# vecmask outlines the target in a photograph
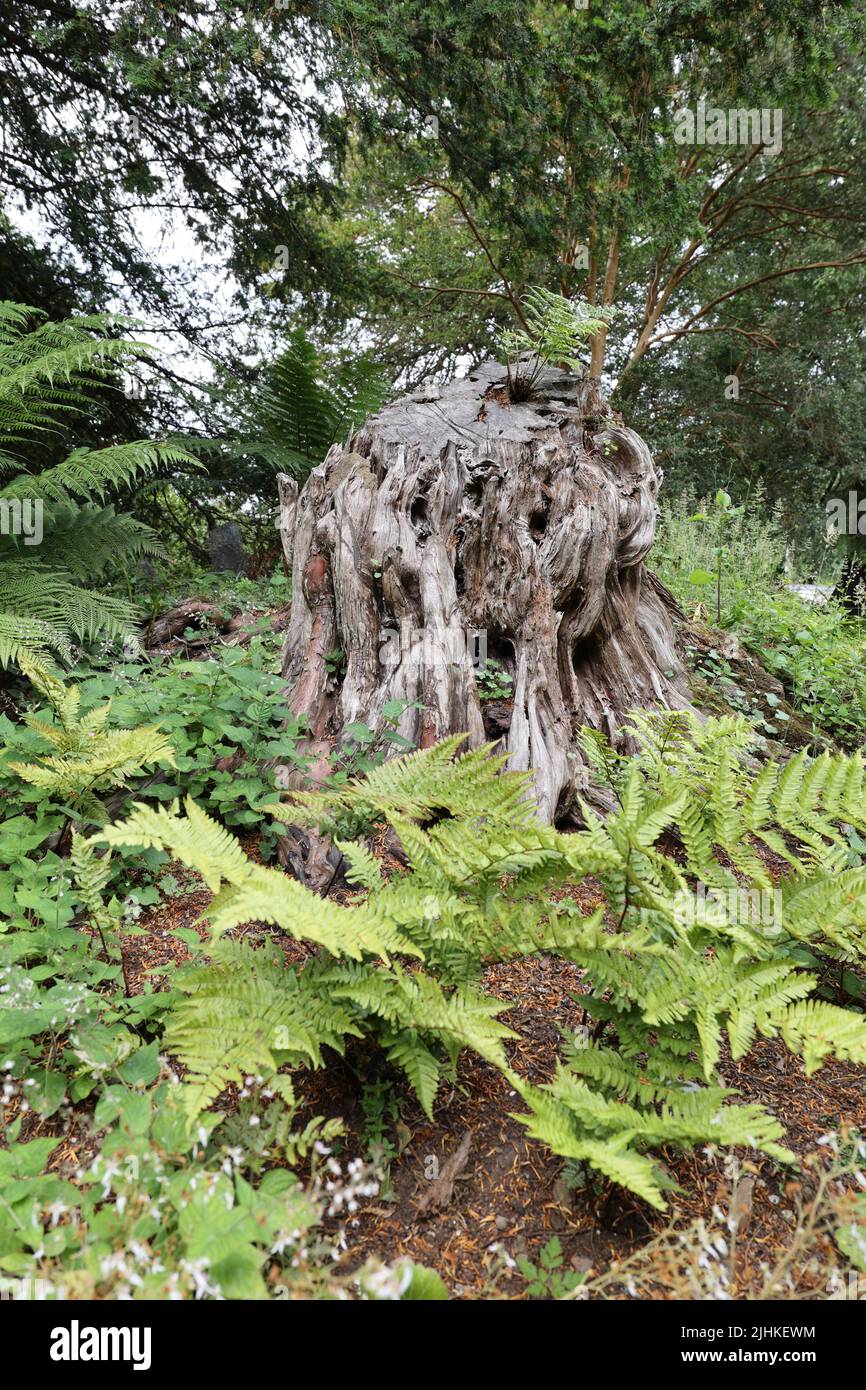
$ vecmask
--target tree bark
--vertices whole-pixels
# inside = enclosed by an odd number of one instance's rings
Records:
[[[447,388],[423,388],[387,406],[346,444],[334,446],[295,499],[283,491],[282,514],[294,531],[282,540],[293,561],[293,603],[282,657],[292,714],[305,717],[314,781],[327,774],[330,750],[344,745],[354,720],[380,731],[390,702],[403,702],[398,731],[415,745],[427,746],[450,733],[465,732],[472,747],[500,735],[512,769],[533,769],[540,814],[549,821],[568,819],[588,779],[575,737],[583,724],[613,734],[629,710],[639,706],[689,707],[688,686],[675,649],[671,595],[642,566],[655,534],[658,473],[645,442],[613,415],[593,378],[550,369],[542,373],[529,402],[509,401],[505,368],[490,362]],[[513,681],[512,700],[481,701],[475,657],[485,651]],[[497,717],[485,723],[485,707],[494,703]]]

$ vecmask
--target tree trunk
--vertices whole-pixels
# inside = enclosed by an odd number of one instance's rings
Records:
[[[674,645],[671,596],[641,563],[654,540],[659,476],[645,442],[615,419],[593,379],[547,369],[527,402],[510,402],[504,368],[491,362],[445,388],[423,388],[387,406],[342,447],[335,445],[295,499],[290,487],[282,489],[282,515],[295,531],[282,539],[293,560],[293,605],[282,658],[292,714],[306,717],[315,777],[327,774],[329,751],[344,744],[354,720],[380,731],[390,702],[403,702],[398,731],[414,744],[426,747],[449,733],[466,732],[471,746],[500,735],[512,769],[533,769],[540,811],[547,821],[567,819],[588,780],[575,738],[582,724],[613,733],[628,711],[639,706],[689,707],[688,689]],[[477,657],[485,654],[512,678],[513,699],[479,700]]]

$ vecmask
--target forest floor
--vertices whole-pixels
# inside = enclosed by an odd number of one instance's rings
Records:
[[[431,1121],[403,1085],[395,1084],[384,1126],[388,1144],[388,1180],[347,1227],[346,1267],[357,1267],[370,1255],[390,1260],[403,1255],[436,1268],[457,1298],[520,1297],[527,1281],[512,1262],[526,1260],[537,1265],[542,1249],[557,1236],[565,1267],[593,1277],[610,1275],[606,1297],[629,1297],[628,1276],[616,1280],[616,1267],[662,1238],[654,1259],[642,1264],[640,1297],[691,1296],[684,1284],[687,1263],[672,1251],[670,1234],[701,1221],[708,1232],[729,1234],[731,1210],[738,1203],[737,1250],[723,1261],[732,1296],[752,1299],[767,1290],[767,1273],[783,1262],[827,1152],[820,1143],[827,1131],[866,1130],[866,1085],[861,1067],[830,1060],[808,1080],[801,1063],[779,1040],[763,1040],[739,1064],[726,1055],[721,1068],[723,1082],[736,1089],[744,1102],[760,1102],[782,1122],[786,1145],[798,1156],[799,1168],[784,1168],[764,1155],[742,1155],[732,1173],[728,1154],[707,1147],[686,1155],[659,1151],[672,1185],[668,1213],[657,1212],[621,1188],[605,1184],[574,1189],[563,1180],[563,1161],[529,1136],[514,1115],[522,1106],[502,1074],[475,1055],[463,1053],[455,1085],[441,1087]],[[541,956],[493,964],[481,979],[482,988],[512,1005],[504,1020],[520,1036],[509,1044],[511,1064],[536,1085],[552,1077],[563,1031],[580,1023],[581,972],[560,958]],[[323,1069],[296,1074],[296,1089],[303,1102],[300,1124],[315,1115],[343,1118],[346,1156],[369,1157],[369,1124],[363,1109],[363,1059],[349,1054]],[[188,953],[174,931],[192,925],[209,904],[209,893],[203,887],[155,908],[141,924],[145,932],[127,943],[127,972],[137,984]],[[802,1258],[791,1272],[794,1297],[826,1296],[821,1259]],[[590,879],[564,890],[588,913],[604,901],[599,885]],[[298,944],[275,932],[289,961],[303,959]],[[462,1147],[465,1156],[451,1188],[446,1164]],[[240,931],[250,940],[271,930],[253,923]],[[172,870],[192,887],[188,870],[176,865]]]
[[[709,1297],[721,1269],[727,1297],[757,1298],[772,1290],[767,1273],[783,1266],[795,1243],[799,1252],[786,1272],[788,1297],[827,1297],[822,1247],[831,1243],[819,1230],[802,1242],[810,1202],[829,1155],[824,1139],[829,1132],[866,1131],[866,1087],[862,1068],[830,1060],[810,1079],[780,1040],[759,1040],[741,1063],[723,1055],[721,1076],[745,1102],[761,1102],[781,1123],[799,1165],[789,1169],[758,1153],[732,1154],[708,1147],[684,1155],[662,1149],[658,1155],[670,1181],[667,1212],[657,1212],[623,1189],[606,1183],[565,1180],[562,1158],[529,1137],[515,1115],[522,1104],[499,1071],[468,1051],[460,1059],[455,1085],[442,1085],[430,1120],[398,1077],[385,1083],[376,1132],[385,1173],[378,1197],[368,1200],[347,1225],[342,1266],[351,1271],[372,1256],[392,1260],[404,1255],[438,1270],[455,1298],[526,1297],[527,1278],[515,1262],[537,1264],[554,1237],[562,1252],[562,1270],[577,1270],[590,1281],[589,1296],[650,1298]],[[480,983],[484,990],[510,1004],[503,1021],[519,1036],[507,1044],[513,1069],[536,1084],[552,1078],[563,1033],[581,1023],[582,972],[561,958],[538,956],[490,965]],[[170,865],[183,891],[141,915],[138,934],[124,936],[124,975],[130,992],[170,986],[165,970],[190,958],[177,929],[194,927],[204,942],[209,932],[200,922],[211,896],[190,870]],[[329,1053],[327,1067],[295,1073],[301,1124],[316,1115],[343,1119],[342,1156],[370,1158],[372,1149],[367,1058],[350,1048],[345,1059]],[[86,1102],[51,1161],[54,1171],[73,1172],[97,1146]],[[777,684],[742,651],[729,653],[738,677],[756,701]],[[291,963],[303,963],[304,949],[283,934],[254,922],[238,930],[247,940],[272,934]],[[605,901],[600,885],[590,878],[563,889],[587,914]],[[26,1137],[53,1133],[58,1122],[29,1115]],[[167,655],[191,655],[175,638],[167,643]],[[259,858],[255,834],[241,840],[250,857]],[[723,1257],[709,1247],[720,1234],[729,1242]],[[386,873],[398,867],[381,851]],[[234,1098],[227,1092],[221,1106],[230,1112]],[[731,1242],[732,1212],[736,1214],[736,1240]],[[797,728],[791,744],[806,741]]]

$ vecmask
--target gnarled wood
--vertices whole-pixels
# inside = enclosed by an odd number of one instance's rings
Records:
[[[323,773],[328,751],[356,719],[377,730],[388,701],[406,701],[399,732],[421,747],[453,732],[466,732],[473,746],[487,737],[473,662],[473,633],[481,633],[488,652],[514,679],[510,723],[497,700],[494,736],[501,734],[513,769],[533,769],[540,810],[546,820],[565,818],[587,779],[575,738],[582,723],[613,733],[629,709],[639,706],[689,707],[687,685],[674,646],[670,595],[642,566],[655,534],[658,473],[644,440],[613,417],[594,380],[551,369],[541,375],[532,402],[509,403],[504,368],[491,362],[448,387],[421,389],[383,408],[344,447],[334,446],[297,497],[282,495],[283,513],[295,530],[283,543],[293,556],[294,598],[282,659],[292,713],[307,717],[310,746]]]

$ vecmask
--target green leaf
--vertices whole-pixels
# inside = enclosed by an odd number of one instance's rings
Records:
[[[836,1242],[842,1252],[856,1268],[866,1273],[866,1225],[856,1220],[845,1226],[838,1228],[835,1233]]]
[[[160,1068],[158,1043],[155,1041],[140,1048],[118,1067],[117,1075],[125,1084],[133,1086],[148,1086],[158,1078]]]
[[[402,1296],[402,1301],[447,1301],[449,1297],[447,1287],[438,1273],[429,1267],[413,1263],[411,1281],[407,1289]]]
[[[0,1150],[0,1186],[12,1179],[22,1179],[38,1176],[43,1170],[50,1156],[58,1146],[59,1140],[55,1137],[42,1139],[36,1139],[24,1144],[12,1144],[8,1150]]]
[[[65,1098],[66,1088],[65,1076],[61,1072],[38,1069],[29,1071],[25,1085],[25,1096],[31,1108],[44,1117],[49,1117],[59,1109]]]

